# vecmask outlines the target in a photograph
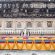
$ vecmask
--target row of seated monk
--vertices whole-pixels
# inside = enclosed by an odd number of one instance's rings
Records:
[[[55,43],[55,40],[49,40],[45,39],[47,40],[34,40],[35,43],[39,43],[43,42],[48,43],[52,42]],[[34,41],[32,40],[25,40],[27,44],[28,43],[32,43]],[[5,43],[7,41],[5,39],[1,40],[0,39],[0,43]],[[14,43],[15,40],[11,39],[9,41],[8,39],[8,43],[11,42],[9,43]],[[23,43],[24,40],[16,40],[16,42],[21,43]]]

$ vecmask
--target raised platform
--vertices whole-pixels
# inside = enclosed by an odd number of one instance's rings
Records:
[[[34,38],[36,37],[32,38],[34,37],[26,38],[22,38],[18,37],[20,38],[16,37],[14,38],[0,38],[0,50],[55,50],[55,38],[53,37],[49,37],[47,38],[45,37],[46,38],[42,37],[44,38],[38,37]]]

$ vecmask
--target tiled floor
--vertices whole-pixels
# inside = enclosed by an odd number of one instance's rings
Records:
[[[20,50],[21,51],[16,50],[10,51],[12,50],[8,51],[10,50],[0,50],[0,55],[55,55],[55,51],[22,51]]]

